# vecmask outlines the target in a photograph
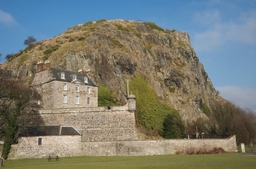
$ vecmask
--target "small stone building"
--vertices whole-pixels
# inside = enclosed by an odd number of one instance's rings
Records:
[[[42,100],[37,102],[42,106],[43,109],[62,108],[97,107],[98,105],[98,88],[89,76],[86,74],[53,68],[51,68],[49,63],[39,63],[37,66],[37,72],[35,76],[31,86],[37,90],[42,97]]]

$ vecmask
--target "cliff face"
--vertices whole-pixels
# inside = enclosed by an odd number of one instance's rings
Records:
[[[177,31],[164,30],[155,25],[156,24],[119,20],[115,20],[107,21],[103,20],[95,22],[90,22],[69,28],[66,32],[47,40],[41,41],[32,46],[27,48],[19,53],[1,66],[2,69],[11,69],[18,75],[27,78],[28,82],[32,79],[36,69],[36,63],[43,60],[44,61],[48,60],[53,68],[54,67],[74,71],[81,69],[85,71],[90,69],[92,78],[99,85],[103,84],[108,86],[112,89],[118,91],[118,100],[124,103],[126,90],[124,85],[127,79],[131,79],[137,74],[143,75],[147,80],[155,91],[159,99],[163,100],[179,111],[180,114],[184,121],[189,122],[201,118],[207,118],[203,111],[203,107],[209,105],[210,101],[219,99],[219,97],[197,56],[190,43],[189,34]]]

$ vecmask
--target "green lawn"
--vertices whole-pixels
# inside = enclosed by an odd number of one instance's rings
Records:
[[[53,160],[49,162],[45,159],[32,159],[12,160],[8,160],[4,161],[4,168],[25,169],[89,169],[256,169],[256,155],[248,156],[243,155],[236,153],[226,153],[224,154],[200,155],[173,155],[153,156],[119,157],[82,157],[62,158],[58,161]]]

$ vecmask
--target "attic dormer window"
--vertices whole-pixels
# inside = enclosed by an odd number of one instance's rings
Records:
[[[65,79],[65,73],[63,72],[62,71],[60,75],[61,79]]]
[[[84,78],[84,83],[88,83],[88,77],[86,75]]]
[[[72,79],[73,81],[77,80],[77,75],[73,74],[75,75],[72,75]]]

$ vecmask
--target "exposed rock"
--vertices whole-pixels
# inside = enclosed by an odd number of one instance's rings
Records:
[[[90,69],[92,77],[98,85],[105,84],[114,90],[118,91],[118,100],[124,103],[125,99],[125,91],[124,84],[127,79],[131,79],[136,74],[142,74],[151,85],[160,99],[164,100],[179,111],[184,121],[189,122],[201,118],[207,118],[201,108],[204,103],[208,105],[211,100],[215,100],[219,97],[203,67],[190,44],[190,39],[187,33],[172,30],[160,30],[150,27],[147,23],[131,21],[117,20],[100,22],[90,22],[72,27],[63,33],[50,39],[38,42],[33,48],[23,50],[1,66],[2,69],[12,69],[14,74],[26,78],[30,83],[35,71],[35,63],[41,60],[46,60],[50,61],[52,67],[76,71],[80,69],[86,70]]]

